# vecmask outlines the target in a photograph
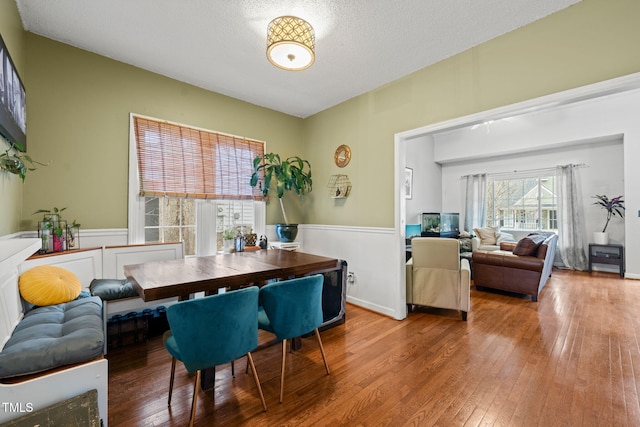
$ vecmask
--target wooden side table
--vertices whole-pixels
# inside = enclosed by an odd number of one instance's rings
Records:
[[[601,264],[614,265],[619,267],[619,273],[621,277],[624,277],[625,268],[624,253],[624,247],[620,244],[611,244],[603,245],[590,243],[589,246],[589,270],[591,273],[593,264]]]

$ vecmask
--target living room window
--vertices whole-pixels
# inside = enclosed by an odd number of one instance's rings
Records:
[[[185,246],[185,256],[208,255],[222,249],[222,235],[225,230],[264,233],[265,208],[258,191],[249,185],[253,169],[252,162],[255,157],[264,153],[264,142],[248,139],[136,115],[131,115],[130,168],[129,191],[130,195],[129,224],[129,243],[183,241]]]
[[[542,175],[540,176],[510,177],[489,177],[487,183],[487,225],[500,228],[520,230],[538,230],[557,231],[557,200],[555,191],[556,185],[556,175]]]

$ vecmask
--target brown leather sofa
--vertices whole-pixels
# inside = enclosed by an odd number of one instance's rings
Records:
[[[536,302],[541,291],[551,274],[557,243],[558,235],[551,233],[544,233],[533,233],[516,243],[502,243],[500,249],[496,251],[488,251],[478,250],[473,252],[472,259],[473,281],[477,289],[490,288],[528,295]]]

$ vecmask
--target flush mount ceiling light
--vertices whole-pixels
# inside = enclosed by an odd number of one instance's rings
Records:
[[[303,19],[292,16],[284,16],[273,19],[268,25],[267,44],[267,58],[273,65],[286,70],[303,70],[311,66],[315,59],[314,49],[315,47],[315,38],[314,31],[311,25]]]

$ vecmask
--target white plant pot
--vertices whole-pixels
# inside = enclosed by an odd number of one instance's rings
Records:
[[[223,252],[226,253],[230,253],[234,247],[234,240],[232,239],[224,239],[223,242]]]
[[[608,234],[607,232],[594,232],[593,235],[593,240],[595,244],[602,245],[607,245],[609,241]]]

